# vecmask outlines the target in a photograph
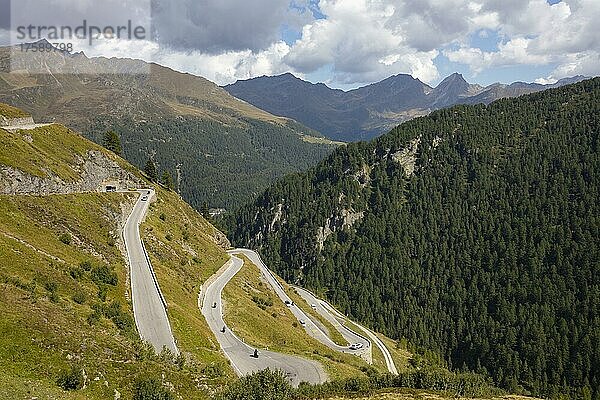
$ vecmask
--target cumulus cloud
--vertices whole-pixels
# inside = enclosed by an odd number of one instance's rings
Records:
[[[333,80],[340,83],[370,82],[395,73],[406,72],[429,83],[439,76],[434,60],[441,50],[451,61],[467,65],[475,73],[491,68],[513,65],[541,66],[552,63],[559,65],[552,77],[563,77],[568,71],[597,74],[600,66],[594,67],[600,44],[600,31],[594,27],[600,16],[600,2],[596,0],[565,0],[552,6],[545,0],[321,0],[320,8],[326,18],[304,26],[301,38],[292,45],[284,61],[290,68],[307,73],[313,72],[326,65],[332,65]],[[483,50],[470,44],[472,35],[483,38],[493,31],[500,39],[496,50]]]
[[[498,45],[498,51],[486,52],[478,48],[463,47],[457,50],[447,51],[444,54],[453,62],[468,64],[473,71],[478,73],[488,68],[493,67],[513,65],[521,65],[525,64],[532,65],[542,65],[553,61],[554,57],[550,54],[537,54],[529,51],[532,41],[533,40],[519,37]]]
[[[558,65],[549,79],[554,80],[575,74],[596,75],[600,73],[600,30],[596,28],[600,17],[600,0],[565,0],[552,5],[544,0],[321,0],[319,6],[328,19],[305,26],[301,39],[293,45],[285,61],[292,67],[305,72],[310,72],[326,64],[333,64],[334,80],[347,83],[372,81],[393,73],[407,72],[427,82],[439,76],[434,61],[440,50],[453,62],[464,64],[476,73],[491,68],[515,65],[533,66]],[[471,44],[471,36],[483,37],[492,32],[500,38],[494,50],[484,50]]]
[[[492,18],[487,14],[481,12],[481,7],[473,2],[461,0],[449,0],[445,1],[431,0],[406,0],[402,1],[391,1],[395,10],[394,14],[388,23],[388,27],[403,34],[408,45],[420,51],[429,51],[437,48],[465,35],[476,26],[487,27],[486,19]]]
[[[135,2],[152,1],[153,43],[149,42],[135,50],[132,45],[106,41],[90,52],[110,56],[132,56],[158,62],[179,70],[199,74],[220,84],[257,76],[291,72],[301,76],[321,71],[332,71],[329,81],[333,86],[354,85],[376,81],[397,73],[408,73],[426,82],[432,82],[439,77],[438,65],[440,53],[451,61],[468,66],[475,74],[493,68],[515,65],[531,66],[552,65],[556,67],[550,76],[541,77],[540,81],[548,82],[575,74],[595,75],[600,73],[600,31],[596,27],[600,14],[600,0],[565,0],[553,5],[544,0],[221,0],[129,0]],[[71,4],[74,10],[95,3],[88,0],[52,0]],[[498,39],[491,47],[474,44]],[[296,32],[287,37],[281,36],[284,30]],[[20,4],[44,0],[18,0]]]
[[[288,67],[282,63],[282,60],[289,51],[289,47],[283,40],[274,43],[266,49],[258,52],[254,52],[250,50],[230,51],[215,55],[208,54],[198,51],[185,52],[166,50],[157,51],[151,58],[157,63],[174,67],[179,70],[202,76],[220,85],[231,83],[241,79],[247,79],[258,76],[279,74],[289,71]]]
[[[240,79],[247,79],[258,76],[280,74],[286,72],[290,69],[281,61],[289,51],[289,46],[283,41],[276,42],[260,52],[254,52],[250,50],[229,51],[218,54],[210,54],[197,50],[184,51],[162,46],[151,40],[134,41],[100,38],[90,48],[85,40],[72,40],[75,52],[85,49],[86,57],[101,57],[132,58],[167,66],[179,71],[191,73],[208,79],[222,86]],[[0,30],[0,41],[2,37],[2,30]]]
[[[486,52],[463,43],[459,49],[443,51],[451,61],[467,64],[474,72],[481,72],[487,68],[510,65],[543,65],[554,64],[558,65],[551,76],[543,78],[539,81],[551,81],[576,74],[595,75],[600,73],[600,65],[598,61],[600,53],[600,33],[596,26],[600,16],[600,2],[593,0],[568,0],[552,5],[543,0],[531,0],[527,1],[517,0],[490,0],[483,5],[482,9],[497,16],[498,22],[496,30],[504,40],[498,44],[498,51]]]
[[[398,8],[395,2],[360,0],[351,1],[343,0],[321,0],[320,5],[321,12],[327,17],[304,27],[301,38],[294,43],[284,61],[293,69],[306,73],[313,72],[326,65],[332,65],[334,75],[332,79],[340,83],[371,82],[396,73],[407,72],[425,81],[430,81],[438,77],[438,72],[433,62],[438,53],[433,46],[416,46],[411,42],[406,30],[398,22]]]
[[[579,53],[571,54],[567,56],[565,61],[553,71],[551,78],[555,79],[577,75],[592,76],[598,75],[600,72],[600,52],[596,51],[586,51]]]
[[[226,52],[247,50],[258,51],[264,50],[279,40],[281,24],[297,25],[307,21],[309,13],[300,8],[289,8],[290,0],[254,0],[250,1],[230,0],[153,0],[152,14],[154,32],[159,43],[178,49],[201,51],[205,53],[218,54]]]

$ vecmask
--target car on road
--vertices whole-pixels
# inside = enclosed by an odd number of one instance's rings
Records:
[[[306,321],[302,319],[299,321],[302,326],[305,326],[306,325]]]
[[[143,196],[141,200],[143,201],[147,201],[148,200],[148,196]]]
[[[217,307],[217,303],[215,301],[212,305],[212,308],[216,308]]]
[[[315,309],[317,308],[316,304],[311,304],[311,306],[314,310]]]
[[[361,343],[353,343],[355,344],[351,344],[349,348],[351,350],[360,350],[363,346],[363,344]]]
[[[286,306],[290,307],[294,305],[293,301],[287,300],[286,299],[285,304]]]

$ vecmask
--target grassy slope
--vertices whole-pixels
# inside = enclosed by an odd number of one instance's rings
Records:
[[[108,195],[78,195],[39,197],[17,196],[2,196],[0,203],[0,313],[0,372],[0,398],[21,398],[28,395],[65,397],[55,382],[60,371],[75,365],[83,366],[90,380],[100,376],[99,381],[92,381],[87,389],[76,395],[94,398],[105,398],[113,395],[115,388],[124,394],[131,390],[134,378],[139,375],[165,373],[177,386],[191,388],[194,384],[190,374],[178,371],[171,365],[146,356],[133,331],[121,331],[106,317],[94,325],[88,324],[87,318],[92,312],[92,304],[119,302],[127,315],[132,319],[132,313],[126,298],[126,267],[120,252],[110,244],[114,231],[113,218],[120,210],[123,194]],[[105,303],[98,298],[99,287],[91,281],[91,273],[85,272],[81,278],[74,279],[69,273],[85,260],[91,260],[94,266],[111,265],[119,277],[118,286],[109,288]],[[57,239],[66,231],[72,233],[73,241],[69,246]],[[73,300],[74,293],[83,293],[86,302],[80,305]],[[55,295],[50,294],[52,285],[56,285]],[[55,260],[44,253],[61,259]]]
[[[30,117],[30,114],[27,113],[15,107],[13,107],[7,104],[1,103],[0,104],[0,116],[3,117],[10,119],[15,118],[21,118]]]
[[[157,188],[158,202],[152,206],[145,228],[145,239],[165,296],[170,306],[169,315],[178,344],[188,361],[182,369],[171,361],[155,356],[139,341],[135,328],[129,296],[126,261],[114,242],[120,235],[116,225],[126,204],[130,207],[135,198],[132,194],[87,194],[44,196],[0,196],[0,398],[50,397],[59,398],[113,398],[115,389],[129,399],[137,376],[164,376],[164,382],[172,384],[176,393],[185,398],[206,398],[206,388],[220,385],[232,376],[224,358],[218,351],[196,305],[198,285],[225,261],[227,255],[213,242],[214,228],[176,195]],[[56,124],[50,132],[42,130],[22,132],[11,136],[1,129],[0,163],[41,175],[48,169],[66,179],[77,179],[76,171],[72,166],[75,156],[100,147]],[[85,389],[75,392],[65,393],[55,384],[59,374],[72,366],[82,366],[90,381]],[[100,285],[92,281],[92,273],[79,267],[82,261],[91,261],[93,266],[108,266],[118,275],[118,285],[109,286],[105,301],[99,297]],[[107,307],[118,302],[122,306],[119,316],[124,323],[122,330],[110,319],[103,316],[95,323],[88,323],[88,318],[93,312],[92,306]],[[59,237],[67,232],[72,239],[70,244],[63,243]],[[109,154],[126,169],[133,169],[121,159]],[[34,146],[28,146],[26,135],[34,137]],[[166,240],[167,232],[173,236],[171,241]],[[186,229],[185,240],[179,228]],[[166,241],[161,245],[155,238]],[[77,293],[79,303],[73,300]],[[165,221],[159,218],[164,212]]]
[[[353,396],[349,398],[356,400],[432,400],[455,399],[455,395],[447,393],[412,389],[397,389],[393,391],[383,391],[371,394],[367,397],[357,396],[359,397]],[[507,395],[505,396],[490,397],[485,400],[532,400],[535,399],[531,397],[512,395]],[[336,397],[329,400],[340,400],[348,398],[348,397]],[[482,400],[475,398],[463,397],[462,400]]]
[[[162,66],[154,64],[150,66],[152,73],[149,79],[149,85],[158,89],[167,97],[173,101],[168,103],[175,111],[185,115],[198,115],[229,123],[236,122],[235,117],[241,116],[274,123],[283,124],[287,123],[287,118],[278,117],[257,108],[246,102],[236,99],[224,90],[204,78],[185,73],[177,72]],[[205,103],[206,107],[191,106],[187,104],[183,104],[178,100],[182,97],[198,100],[198,105]],[[224,112],[216,113],[214,109],[228,110]],[[206,105],[211,103],[212,107],[207,107]]]
[[[322,362],[331,379],[355,376],[364,376],[364,371],[370,366],[357,357],[333,351],[306,334],[293,315],[277,297],[268,284],[262,279],[258,268],[243,256],[244,262],[244,267],[226,286],[223,293],[225,304],[225,320],[235,333],[254,346],[313,359]],[[253,296],[266,300],[270,299],[273,305],[262,309],[253,300]],[[235,303],[236,307],[230,307],[226,305]]]
[[[74,140],[74,135],[66,128],[59,125],[53,125],[46,127],[13,133],[0,129],[0,137],[2,149],[0,156],[0,164],[9,166],[19,169],[32,175],[43,177],[48,176],[45,170],[49,170],[64,180],[72,181],[78,179],[79,175],[75,169],[71,167],[74,163],[74,156],[83,156],[91,147],[81,140]],[[95,150],[100,146],[93,146]]]
[[[400,348],[397,342],[381,334],[377,333],[377,335],[383,342],[386,346],[390,352],[395,364],[398,371],[409,369],[409,361],[412,357],[412,354],[408,350]]]
[[[125,261],[116,247],[111,245],[115,234],[114,217],[120,213],[120,203],[131,199],[131,195],[112,194],[63,195],[42,197],[20,196],[1,196],[0,206],[0,333],[0,399],[10,394],[46,396],[59,394],[65,396],[55,384],[59,371],[75,364],[83,366],[90,379],[101,376],[100,382],[94,382],[81,393],[90,398],[105,398],[116,389],[125,394],[131,392],[134,379],[139,375],[166,375],[166,380],[174,384],[177,392],[186,398],[203,397],[202,392],[196,390],[197,384],[219,385],[231,376],[225,361],[209,340],[209,334],[196,306],[197,283],[226,257],[202,232],[214,229],[174,195],[159,191],[162,203],[168,204],[167,211],[187,209],[190,226],[197,231],[188,238],[189,246],[198,252],[195,262],[182,266],[179,257],[176,263],[155,262],[155,268],[170,307],[169,315],[179,346],[189,359],[182,371],[171,363],[149,357],[141,347],[134,330],[122,332],[109,320],[103,317],[97,325],[91,326],[86,320],[92,312],[91,304],[101,303],[98,294],[98,286],[91,281],[91,273],[85,272],[82,278],[75,279],[69,274],[81,261],[91,260],[94,265],[111,265],[119,276],[118,286],[110,287],[105,305],[117,300],[129,316],[134,318],[126,294],[128,290]],[[155,224],[153,211],[148,224],[159,238],[166,234]],[[162,247],[166,251],[181,252],[184,244],[173,243]],[[87,301],[81,306],[73,301],[73,294],[83,292]],[[65,245],[58,237],[65,232],[72,234],[73,244]],[[51,302],[48,282],[57,285],[57,299]],[[105,378],[109,383],[108,390],[103,384]],[[69,353],[77,362],[67,360]],[[155,255],[152,244],[149,250]]]
[[[335,141],[325,138],[316,137],[316,136],[303,135],[302,138],[305,141],[309,143],[320,144],[325,144],[339,146],[343,146],[347,144],[344,142],[339,141]]]
[[[118,162],[121,167],[130,171],[135,171],[133,167],[122,159],[98,145],[85,139],[73,131],[61,125],[55,124],[26,131],[20,131],[13,133],[0,129],[0,165],[5,165],[18,169],[34,176],[47,177],[49,172],[59,177],[65,181],[74,181],[80,178],[80,172],[74,167],[78,156],[83,156],[90,151],[101,151],[111,159]]]

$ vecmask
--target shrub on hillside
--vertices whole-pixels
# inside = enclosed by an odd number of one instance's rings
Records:
[[[70,234],[68,233],[64,233],[59,236],[59,240],[63,243],[67,245],[70,245],[72,242],[72,238]]]
[[[135,322],[131,314],[123,310],[120,302],[114,301],[109,304],[96,303],[91,307],[98,316],[103,316],[113,321],[113,322],[118,329],[125,333],[130,333],[135,331]],[[91,324],[97,322],[96,317],[91,317],[93,318],[90,323],[90,316],[87,321]]]
[[[210,364],[205,366],[202,370],[202,374],[208,378],[211,379],[219,378],[225,376],[227,372],[226,372],[228,367],[225,364],[221,363],[216,363],[214,362]]]
[[[87,298],[87,297],[86,293],[82,290],[80,289],[79,291],[78,289],[72,297],[73,301],[78,304],[84,304]]]
[[[51,301],[55,303],[59,302],[58,289],[58,284],[55,282],[47,282],[43,285],[48,292],[48,296]]]
[[[107,298],[108,290],[108,286],[103,284],[100,284],[98,290],[98,297],[101,302],[105,302]]]
[[[102,315],[99,311],[95,310],[89,315],[88,315],[87,319],[86,319],[89,325],[92,326],[96,325],[99,322]]]
[[[122,312],[112,318],[111,318],[113,322],[118,329],[124,332],[133,332],[135,327],[135,322],[133,318],[129,313]]]
[[[142,378],[137,380],[134,391],[133,400],[170,400],[174,399],[173,394],[166,388],[162,386],[158,379],[154,378]]]
[[[91,271],[92,267],[92,262],[89,260],[84,260],[79,264],[80,268],[81,268],[85,271]]]
[[[385,389],[400,388],[406,388],[441,391],[450,394],[455,397],[479,397],[487,398],[502,395],[502,391],[492,385],[490,380],[480,375],[472,373],[456,373],[440,368],[423,368],[425,369],[402,371],[399,375],[383,374],[370,374],[369,377],[353,378],[328,382],[319,385],[301,384],[299,388],[294,391],[293,398],[298,399],[322,399],[336,396],[357,395],[367,396],[374,391]]]
[[[104,284],[115,286],[118,284],[118,277],[115,271],[111,270],[106,264],[101,266],[95,267],[92,269],[91,276],[92,281],[99,285]]]
[[[74,279],[77,280],[81,279],[83,276],[85,271],[80,267],[71,267],[69,271],[70,276]]]
[[[252,296],[252,301],[256,303],[261,309],[266,310],[267,307],[269,307],[273,306],[273,300],[269,297],[262,297],[255,295]]]
[[[273,371],[266,369],[241,378],[226,388],[220,395],[219,400],[282,400],[291,398],[293,390],[284,374],[280,371]]]
[[[69,370],[61,371],[57,380],[57,384],[64,390],[72,391],[73,390],[78,390],[82,388],[84,384],[84,379],[83,372],[82,368],[77,367],[73,366]]]

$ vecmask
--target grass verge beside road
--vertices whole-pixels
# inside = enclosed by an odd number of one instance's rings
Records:
[[[337,329],[325,318],[311,307],[297,292],[294,288],[285,286],[286,288],[286,292],[293,302],[308,315],[322,324],[325,328],[325,332],[333,342],[341,346],[348,346],[349,344]],[[276,278],[281,282],[279,283],[286,284],[278,277]]]

